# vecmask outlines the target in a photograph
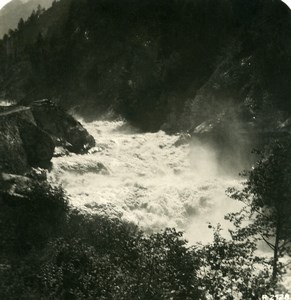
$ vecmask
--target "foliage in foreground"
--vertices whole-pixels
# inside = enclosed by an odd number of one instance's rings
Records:
[[[206,299],[215,300],[253,300],[261,299],[263,295],[272,295],[274,291],[271,281],[271,270],[269,261],[262,257],[257,256],[255,252],[257,248],[256,244],[249,239],[244,241],[228,240],[221,236],[221,228],[219,224],[214,230],[214,240],[212,244],[197,246],[196,253],[200,260],[201,266],[198,275],[200,282],[200,286],[204,287]]]
[[[48,184],[44,182],[31,181],[30,185],[27,189],[22,191],[22,197],[10,198],[0,195],[0,253],[1,256],[23,256],[34,250],[43,248],[50,239],[60,232],[66,220],[69,209],[68,202],[62,189],[57,187],[52,187]]]
[[[236,241],[242,241],[248,239],[255,241],[262,241],[266,243],[273,253],[272,266],[272,281],[275,286],[278,283],[284,271],[283,266],[279,259],[286,255],[290,255],[291,251],[290,243],[291,241],[291,184],[291,147],[290,143],[274,142],[263,151],[257,152],[259,158],[253,169],[249,172],[242,173],[248,178],[242,190],[229,189],[230,196],[234,199],[244,203],[244,207],[240,212],[229,214],[226,218],[233,222],[237,230],[231,234]]]
[[[221,237],[219,225],[214,231],[214,240],[212,244],[189,247],[180,232],[168,228],[164,232],[147,235],[134,225],[123,221],[102,216],[89,216],[69,209],[68,202],[62,190],[45,184],[34,184],[25,194],[25,198],[16,205],[1,201],[0,224],[0,299],[113,299],[124,300],[138,299],[142,300],[175,299],[248,300],[259,299],[264,295],[274,295],[282,268],[278,260],[288,249],[289,225],[290,180],[290,155],[287,147],[276,143],[268,154],[264,154],[250,173],[245,188],[241,191],[230,190],[232,197],[249,205],[248,209],[227,216],[237,228],[233,231],[231,241]],[[274,233],[279,245],[273,244],[274,258],[271,263],[256,255],[257,241],[261,237],[270,247]],[[244,220],[253,221],[244,225]],[[276,277],[274,281],[274,268]]]
[[[89,220],[84,220],[86,224],[81,236],[59,238],[50,244],[45,263],[41,268],[42,276],[42,285],[45,292],[55,299],[145,299],[199,299],[201,295],[198,290],[197,283],[195,276],[198,263],[194,258],[191,252],[185,247],[186,242],[181,239],[181,234],[173,230],[167,230],[163,233],[153,234],[148,237],[144,236],[136,227],[119,221],[96,216]]]
[[[184,299],[201,299],[202,295],[198,288],[198,282],[196,275],[199,263],[182,238],[182,234],[173,229],[168,229],[161,233],[146,235],[134,225],[115,219],[109,219],[108,217],[83,215],[76,211],[69,210],[68,204],[61,190],[53,188],[47,185],[37,184],[26,194],[27,199],[16,207],[11,207],[6,203],[2,204],[1,224],[1,237],[3,246],[0,251],[0,299]]]

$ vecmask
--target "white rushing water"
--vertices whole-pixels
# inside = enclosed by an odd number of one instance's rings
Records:
[[[96,121],[91,123],[83,123],[86,128],[95,138],[97,145],[89,154],[53,158],[53,168],[50,176],[52,181],[61,184],[69,194],[72,205],[90,213],[108,214],[110,216],[116,216],[131,221],[140,226],[145,230],[155,231],[168,227],[174,227],[185,231],[186,238],[191,242],[202,241],[211,241],[213,231],[208,228],[208,222],[215,224],[219,222],[226,228],[230,226],[223,218],[226,213],[237,209],[237,203],[226,196],[225,191],[228,187],[237,184],[236,180],[218,174],[217,163],[214,152],[196,144],[191,145],[173,146],[179,136],[170,136],[161,131],[156,133],[137,133],[132,130],[124,130],[125,124],[121,122]]]
[[[10,106],[16,104],[16,102],[8,100],[2,99],[0,99],[0,106]]]

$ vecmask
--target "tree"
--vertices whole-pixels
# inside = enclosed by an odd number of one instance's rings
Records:
[[[242,299],[246,300],[259,299],[264,295],[269,293],[271,289],[271,283],[269,279],[270,268],[264,257],[258,257],[255,253],[257,247],[255,243],[249,239],[243,241],[233,240],[228,240],[222,237],[221,232],[222,228],[219,224],[214,230],[214,238],[213,242],[207,245],[203,245],[196,247],[195,254],[200,258],[201,267],[197,277],[201,280],[199,286],[204,287],[206,293],[206,299],[217,300],[227,300]]]
[[[18,23],[18,26],[17,27],[20,32],[22,30],[24,26],[24,22],[23,18],[21,18]]]
[[[291,254],[291,183],[291,147],[290,142],[275,142],[261,151],[255,151],[260,156],[252,170],[241,175],[248,177],[242,190],[230,189],[227,191],[231,198],[242,202],[246,205],[240,212],[229,214],[226,218],[234,223],[238,230],[232,233],[233,238],[237,240],[243,240],[252,236],[255,241],[263,240],[273,251],[272,268],[272,283],[276,286],[284,269],[279,259],[286,254]],[[242,226],[246,220],[248,223],[244,228]]]

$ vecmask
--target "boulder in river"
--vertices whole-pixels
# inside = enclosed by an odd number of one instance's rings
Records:
[[[53,102],[45,99],[46,100],[42,100],[34,101],[31,105],[31,109],[35,120],[37,125],[52,136],[55,142],[56,146],[62,146],[72,152],[77,153],[83,153],[95,146],[95,141],[93,137],[88,132],[79,122],[70,115],[66,113],[63,109],[58,106]]]

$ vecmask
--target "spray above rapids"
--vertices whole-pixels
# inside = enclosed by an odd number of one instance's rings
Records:
[[[161,131],[156,133],[138,133],[124,129],[125,123],[119,122],[95,121],[84,125],[89,132],[95,138],[97,145],[89,154],[60,157],[53,159],[53,168],[49,179],[56,183],[61,183],[70,196],[72,205],[90,213],[96,213],[119,217],[134,222],[146,230],[159,230],[169,226],[184,230],[189,241],[209,241],[213,233],[208,228],[208,222],[217,223],[223,223],[225,213],[235,210],[236,203],[225,195],[226,188],[235,184],[235,180],[218,175],[215,153],[198,144],[175,146],[178,137],[168,135]]]

